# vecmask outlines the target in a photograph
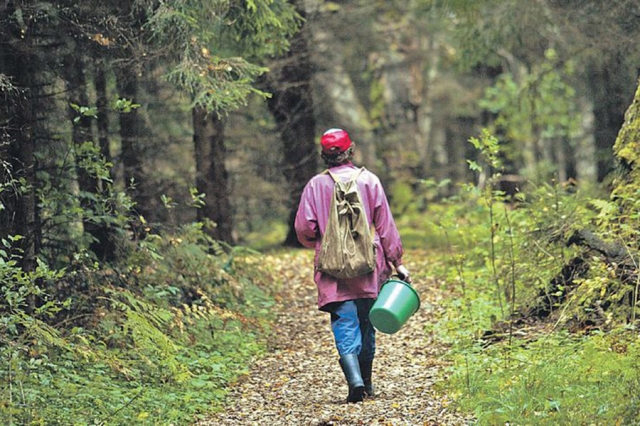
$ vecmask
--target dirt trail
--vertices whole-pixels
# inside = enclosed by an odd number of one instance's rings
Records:
[[[444,366],[439,356],[444,349],[424,331],[424,325],[433,319],[434,312],[438,307],[438,291],[429,287],[429,282],[412,258],[418,255],[410,252],[404,258],[414,277],[414,284],[421,297],[421,308],[398,333],[391,335],[377,333],[377,350],[373,376],[378,396],[357,404],[346,404],[347,386],[340,368],[329,324],[329,315],[316,309],[316,289],[311,277],[311,251],[299,251],[281,255],[277,264],[291,266],[278,272],[284,282],[278,296],[279,306],[276,337],[268,354],[253,365],[249,374],[239,381],[229,395],[229,407],[223,412],[214,414],[204,425],[454,425],[465,424],[465,420],[448,409],[448,400],[446,396],[436,394],[433,388]]]

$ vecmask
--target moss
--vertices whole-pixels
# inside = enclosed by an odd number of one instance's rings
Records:
[[[633,199],[633,195],[640,189],[640,94],[640,84],[639,84],[632,103],[627,110],[625,116],[625,121],[619,133],[613,148],[616,158],[621,166],[622,172],[613,182],[614,186],[612,193],[613,199],[617,200],[621,207],[629,201]]]
[[[385,106],[383,94],[384,86],[382,82],[376,79],[372,83],[370,91],[370,100],[371,104],[370,111],[370,115],[371,121],[375,124],[380,125],[383,119],[384,115]]]
[[[619,133],[616,141],[614,145],[614,153],[618,159],[630,165],[637,164],[640,154],[640,83],[635,94],[634,100],[628,109],[625,115],[625,121]]]

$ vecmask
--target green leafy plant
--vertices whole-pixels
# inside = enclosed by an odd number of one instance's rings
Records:
[[[202,225],[184,227],[181,233],[158,235],[130,253],[138,264],[124,262],[115,269],[51,270],[41,262],[33,273],[24,274],[18,264],[20,256],[12,247],[12,239],[4,241],[0,265],[3,285],[0,324],[0,379],[0,421],[4,424],[38,424],[73,421],[77,424],[156,424],[160,422],[184,423],[203,416],[223,403],[228,384],[246,371],[251,359],[263,351],[273,317],[271,296],[264,290],[270,282],[269,273],[256,258],[261,256],[256,252],[238,247],[229,250],[202,232]],[[64,303],[46,299],[46,286],[78,281],[85,281],[85,290]],[[38,303],[30,303],[31,297],[37,297]]]
[[[449,383],[458,390],[458,402],[463,409],[473,412],[479,424],[577,424],[588,423],[611,424],[626,424],[635,422],[638,403],[637,393],[640,380],[637,368],[638,358],[638,346],[628,329],[609,336],[602,334],[585,337],[573,337],[565,333],[549,334],[538,339],[516,340],[508,352],[508,363],[505,357],[507,353],[502,345],[484,347],[480,345],[455,356],[457,366]]]
[[[504,158],[510,163],[516,165],[516,170],[531,179],[545,181],[552,177],[557,171],[551,159],[547,158],[541,165],[535,158],[535,141],[558,144],[574,135],[580,127],[579,115],[575,110],[575,91],[566,79],[575,72],[573,62],[563,60],[554,49],[547,49],[544,60],[527,70],[522,69],[517,78],[511,73],[502,74],[494,86],[486,90],[484,98],[479,102],[480,106],[497,115],[492,131],[501,134],[501,151]]]
[[[638,349],[635,334],[635,313],[637,302],[637,281],[627,282],[621,279],[619,269],[599,253],[567,242],[578,232],[593,230],[603,247],[615,247],[626,254],[632,277],[637,268],[630,243],[637,240],[636,212],[620,208],[621,203],[634,203],[633,196],[619,194],[610,200],[587,194],[580,188],[553,183],[528,186],[525,193],[512,203],[491,186],[499,174],[500,149],[489,133],[484,133],[470,142],[480,151],[480,162],[469,162],[472,169],[488,176],[485,188],[466,187],[456,198],[442,206],[430,206],[425,216],[433,216],[447,243],[441,259],[433,263],[433,272],[457,298],[449,302],[439,321],[431,326],[433,332],[451,345],[449,379],[442,384],[464,412],[473,412],[479,424],[579,424],[583,423],[622,424],[635,422],[639,379],[637,371]],[[589,264],[579,272],[569,267],[577,260],[577,264]],[[500,297],[504,301],[506,309],[501,308]]]
[[[82,106],[72,103],[70,105],[79,115],[74,118],[73,122],[78,123],[84,115],[86,117],[96,118],[98,113],[97,107]]]

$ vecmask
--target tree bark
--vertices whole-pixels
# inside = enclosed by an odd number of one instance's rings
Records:
[[[100,217],[95,217],[98,212],[94,199],[98,199],[101,195],[100,180],[91,174],[80,164],[82,160],[82,145],[88,142],[94,143],[94,136],[92,130],[92,117],[81,115],[69,107],[69,119],[73,123],[72,134],[72,142],[76,149],[76,173],[80,195],[80,203],[83,211],[82,226],[84,231],[91,235],[92,239],[89,248],[101,261],[112,261],[115,257],[115,246],[113,242],[111,233],[107,225]],[[83,107],[89,107],[89,97],[87,91],[86,66],[77,47],[65,57],[63,69],[67,91],[68,103],[73,103]],[[102,104],[102,114],[106,115],[105,92],[98,99]],[[96,89],[103,90],[99,85],[103,82],[96,79]]]
[[[129,112],[120,114],[121,156],[124,182],[135,204],[135,211],[144,218],[152,218],[152,212],[149,192],[143,166],[143,143],[145,130],[141,115],[136,108]],[[119,69],[117,77],[120,97],[136,102],[138,98],[138,88],[139,84],[137,76],[131,72]]]
[[[581,111],[582,122],[579,135],[575,137],[575,147],[574,151],[575,165],[575,175],[578,181],[593,183],[597,181],[595,137],[593,129],[594,125],[593,103],[584,97],[579,97],[579,111]]]
[[[620,165],[620,171],[613,182],[614,186],[612,193],[613,198],[620,204],[624,211],[637,213],[636,209],[637,203],[636,201],[638,188],[640,187],[640,79],[632,103],[626,111],[624,123],[618,135],[615,143],[613,149],[616,159]]]
[[[97,130],[98,142],[101,154],[108,162],[112,162],[112,156],[110,151],[109,130],[109,117],[108,104],[107,81],[107,75],[104,62],[102,59],[95,62],[95,76],[96,104],[98,114],[97,117]],[[113,181],[113,170],[110,171],[111,178]]]
[[[619,131],[624,121],[624,113],[630,101],[619,94],[627,92],[629,86],[632,82],[627,79],[621,61],[614,57],[606,60],[588,74],[593,99],[594,131],[596,150],[597,179],[600,183],[613,171],[614,163],[612,156],[612,149]]]
[[[0,49],[0,72],[11,79],[11,87],[3,86],[3,91],[8,90],[8,93],[3,93],[5,101],[2,105],[0,114],[5,139],[8,143],[7,148],[2,147],[2,183],[14,182],[0,194],[5,210],[0,210],[2,221],[2,238],[11,235],[24,237],[16,245],[22,251],[20,263],[23,271],[30,272],[35,270],[41,237],[41,225],[38,218],[36,190],[37,186],[36,173],[35,142],[36,117],[35,113],[36,97],[36,58],[27,52],[35,51],[35,41],[32,35],[25,36],[15,21],[11,20],[12,26],[9,30],[11,42],[4,43],[5,49]],[[9,17],[13,13],[12,9],[7,11]],[[18,178],[24,181],[17,182]]]
[[[362,163],[373,170],[377,167],[376,142],[372,124],[365,108],[359,100],[353,80],[345,68],[345,60],[344,51],[335,35],[326,25],[328,19],[334,19],[334,15],[324,16],[319,12],[314,11],[314,17],[305,24],[313,47],[309,53],[314,72],[312,76],[313,90],[315,98],[315,107],[319,123],[322,123],[322,131],[331,128],[342,128],[347,131],[356,143],[356,161]],[[317,5],[313,5],[316,11]]]
[[[103,61],[100,60],[95,62],[95,79],[94,84],[96,92],[97,121],[96,119],[97,136],[100,154],[107,162],[111,163],[112,161],[109,144],[109,133],[107,80],[105,67]],[[99,259],[106,261],[112,261],[116,259],[116,234],[112,228],[105,223],[100,223],[98,227],[92,233],[96,241],[92,249]],[[95,184],[97,193],[106,195],[108,190],[107,183],[102,180],[95,179]],[[109,169],[109,175],[112,182],[114,181],[113,169]]]
[[[467,116],[457,116],[453,124],[446,127],[446,135],[438,137],[437,132],[442,132],[442,129],[434,129],[430,137],[432,145],[444,146],[447,153],[447,165],[442,164],[438,167],[430,171],[429,175],[434,176],[439,181],[450,179],[455,183],[462,182],[469,182],[472,176],[466,161],[462,161],[462,159],[473,158],[474,152],[470,150],[472,146],[465,137],[474,133],[476,124],[475,118]]]
[[[412,102],[416,108],[416,124],[415,139],[421,167],[420,173],[420,177],[424,177],[431,173],[432,161],[434,149],[434,128],[433,124],[435,111],[434,86],[439,70],[439,58],[437,50],[437,45],[432,34],[425,40],[421,40],[419,46],[426,50],[426,70],[423,70],[424,65],[421,63],[413,65],[418,68],[416,73],[419,77],[426,73],[425,82],[422,86],[422,92],[418,98]],[[412,81],[412,87],[417,86]],[[419,80],[418,76],[413,80]],[[456,161],[460,158],[464,157],[456,157]]]
[[[76,155],[80,154],[82,144],[93,141],[91,126],[91,117],[80,114],[69,106],[72,103],[84,107],[90,107],[88,98],[84,64],[81,58],[81,54],[76,48],[65,57],[63,70],[67,94],[68,115],[69,119],[73,124],[72,131],[72,142],[76,149]],[[78,163],[82,158],[76,158],[76,170],[78,182],[80,190],[89,193],[96,194],[97,181],[83,168]]]
[[[224,142],[224,122],[220,117],[209,114],[203,108],[197,107],[193,110],[194,139],[196,163],[196,185],[199,193],[204,195],[205,205],[198,209],[197,215],[198,221],[202,222],[213,221],[214,227],[205,227],[205,231],[216,239],[233,245],[233,214],[230,200],[229,179],[225,163],[226,153]]]
[[[311,83],[312,79],[312,68],[309,56],[308,38],[308,29],[304,27],[292,38],[290,50],[286,55],[271,62],[268,66],[271,70],[263,81],[266,89],[273,94],[266,104],[274,117],[277,129],[281,136],[283,146],[284,162],[283,172],[289,185],[289,206],[288,231],[283,245],[296,247],[300,246],[295,233],[294,224],[297,207],[304,187],[308,181],[317,172],[318,160],[318,150],[315,143],[316,131],[316,123]]]

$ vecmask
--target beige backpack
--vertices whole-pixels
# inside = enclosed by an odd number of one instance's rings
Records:
[[[373,271],[375,267],[375,258],[373,238],[356,181],[364,168],[360,168],[348,182],[342,182],[338,179],[328,170],[326,171],[335,182],[328,221],[322,240],[322,244],[318,262],[318,269],[321,271],[337,278],[352,278],[364,275]]]

